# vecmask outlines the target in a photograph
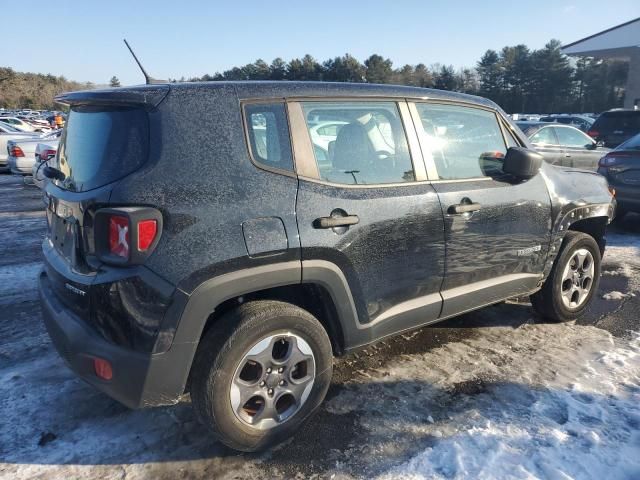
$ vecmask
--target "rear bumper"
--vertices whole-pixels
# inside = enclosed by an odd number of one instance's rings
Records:
[[[619,185],[613,184],[613,189],[615,187],[617,207],[624,210],[635,212],[640,212],[640,186],[635,186]]]
[[[175,404],[183,393],[193,351],[193,344],[174,344],[169,351],[159,354],[147,354],[133,351],[108,342],[92,329],[80,318],[64,306],[58,299],[50,284],[47,274],[42,271],[39,280],[39,288],[43,318],[48,333],[57,351],[71,369],[81,378],[98,389],[130,408]],[[113,377],[109,382],[96,376],[92,360],[97,357],[108,361],[112,364]]]

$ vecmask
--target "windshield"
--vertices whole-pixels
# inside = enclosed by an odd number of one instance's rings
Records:
[[[56,185],[67,190],[82,191],[94,189],[117,180],[139,168],[146,160],[148,152],[148,118],[146,112],[140,108],[119,107],[115,108],[93,107],[75,107],[70,112],[66,126],[61,138],[57,167],[66,176],[63,181],[55,181]]]
[[[616,150],[640,150],[640,134],[638,134],[622,144],[618,147],[617,146]]]

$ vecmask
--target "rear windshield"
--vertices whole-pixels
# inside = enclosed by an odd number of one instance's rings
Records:
[[[620,130],[624,132],[636,131],[635,132],[640,131],[640,111],[629,111],[625,112],[613,112],[603,113],[597,120],[591,129],[601,132],[611,132],[615,130]]]
[[[638,134],[616,148],[616,150],[640,150],[640,134]]]
[[[55,182],[59,187],[73,191],[87,191],[104,185],[124,177],[138,168],[146,161],[148,154],[149,130],[147,113],[143,109],[123,107],[112,108],[86,107],[75,107],[70,111],[60,143],[57,168],[65,174],[65,180]]]

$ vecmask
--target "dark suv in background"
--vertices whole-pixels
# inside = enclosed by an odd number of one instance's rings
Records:
[[[609,148],[614,148],[626,141],[640,132],[640,110],[636,110],[614,109],[601,114],[590,128],[587,133],[598,142]]]
[[[385,338],[513,297],[530,295],[534,307],[543,317],[558,321],[576,318],[586,309],[597,288],[606,227],[612,217],[613,201],[603,176],[549,166],[495,104],[479,97],[410,87],[292,82],[211,82],[155,85],[68,93],[57,99],[71,107],[57,156],[45,170],[48,232],[43,244],[45,264],[39,280],[45,326],[60,354],[80,377],[131,408],[175,403],[188,390],[197,415],[221,441],[239,450],[257,450],[286,439],[321,403],[331,382],[332,358]],[[332,127],[317,133],[322,121]]]

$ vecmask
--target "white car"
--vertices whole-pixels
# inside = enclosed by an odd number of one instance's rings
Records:
[[[31,175],[33,166],[36,161],[36,148],[39,142],[48,142],[55,143],[63,131],[59,130],[57,131],[34,138],[10,140],[7,142],[8,162],[11,172],[15,174]]]
[[[57,153],[59,142],[59,137],[43,142],[37,143],[35,151],[35,162],[33,163],[32,170],[33,183],[41,189],[43,189],[47,180],[43,173],[43,170],[46,165],[43,163],[54,158]]]
[[[0,121],[10,125],[15,128],[21,131],[26,132],[36,132],[36,127],[27,122],[16,117],[0,117]]]
[[[348,123],[344,121],[322,121],[309,128],[309,133],[313,144],[328,152],[329,148],[329,144],[336,139],[340,128]]]
[[[11,126],[0,121],[0,172],[9,172],[7,144],[9,140],[21,140],[38,137],[39,135],[32,132],[24,132],[16,129]]]

